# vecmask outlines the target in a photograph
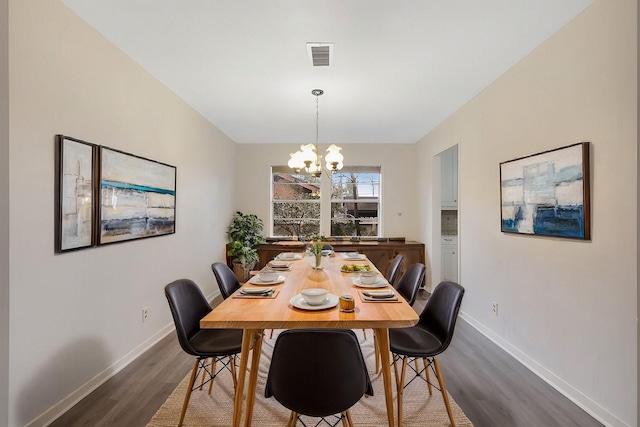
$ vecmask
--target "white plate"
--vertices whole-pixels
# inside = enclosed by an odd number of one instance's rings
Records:
[[[360,281],[360,277],[354,277],[352,280],[353,284],[356,286],[364,288],[380,288],[385,287],[389,284],[387,280],[381,277],[377,277],[375,282],[371,284],[362,284]]]
[[[366,255],[362,254],[352,253],[342,253],[342,258],[346,260],[362,260],[366,259]]]
[[[338,297],[332,294],[328,294],[323,304],[317,305],[309,305],[304,299],[300,293],[291,298],[290,303],[295,307],[300,309],[309,310],[321,310],[331,308],[337,306],[339,301]]]
[[[298,260],[302,258],[303,257],[299,254],[295,253],[292,255],[286,256],[285,253],[281,253],[276,256],[276,259],[285,261]]]
[[[280,283],[284,281],[285,280],[285,276],[281,275],[280,274],[276,280],[267,282],[262,280],[257,276],[252,277],[248,282],[255,285],[268,285]]]

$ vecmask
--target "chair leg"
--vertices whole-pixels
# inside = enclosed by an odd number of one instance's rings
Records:
[[[201,381],[200,388],[198,389],[202,390],[203,385],[205,381],[206,373],[207,375],[206,369],[203,369]],[[205,366],[208,359],[206,359],[203,362]]]
[[[399,379],[397,390],[398,410],[398,427],[402,427],[403,411],[402,412],[403,398],[404,386],[408,357],[403,355],[400,381]]]
[[[199,365],[199,361],[200,360],[196,359],[195,364],[193,368],[192,373],[184,400],[178,425],[178,427],[182,426],[183,421],[186,413],[191,394],[196,378]]]
[[[212,375],[210,381],[209,391],[208,392],[210,396],[211,394],[212,388],[216,371],[216,367],[217,359],[215,356],[213,359],[212,357],[211,367],[211,371]]]
[[[367,338],[366,330],[364,329],[362,329],[364,336],[365,341]]]
[[[375,373],[378,374],[380,370],[381,366],[380,365],[380,350],[375,335],[375,331],[373,334],[374,351],[375,355]]]
[[[427,383],[428,391],[431,396],[432,394],[432,386],[430,381],[429,366],[429,365],[426,358],[423,358],[423,364],[425,371],[425,375]]]
[[[230,368],[231,372],[234,389],[235,390],[237,386],[237,382],[235,364],[235,356],[233,355],[229,357]]]
[[[392,354],[392,365],[393,365],[396,383],[396,386],[397,390],[398,390],[400,386],[399,381],[400,377],[396,363],[396,358],[394,354]]]
[[[455,427],[455,423],[453,418],[450,404],[442,375],[436,358],[434,356],[433,361],[435,370],[438,380],[445,405],[450,421],[452,427]]]
[[[288,421],[287,427],[293,427],[296,425],[297,421],[298,414],[296,412],[292,411],[291,412],[289,422]]]
[[[349,410],[347,410],[345,411],[348,422],[350,427],[354,427],[353,421]]]
[[[345,413],[346,412],[342,412],[340,417],[343,427],[350,427],[348,420]]]

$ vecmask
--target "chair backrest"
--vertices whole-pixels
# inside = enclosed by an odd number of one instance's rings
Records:
[[[451,341],[465,289],[460,285],[456,283],[448,281],[443,281],[435,289],[428,300],[420,316],[419,325],[433,334],[443,344],[439,351],[440,353],[447,348]]]
[[[206,298],[198,286],[192,280],[186,279],[179,279],[165,286],[165,292],[174,321],[180,345],[186,353],[197,356],[198,352],[190,345],[189,341],[200,329],[199,323],[202,318],[212,310]]]
[[[231,269],[225,264],[221,262],[216,262],[212,264],[211,268],[216,278],[223,299],[226,299],[241,287],[237,277]]]
[[[410,305],[414,305],[419,289],[423,285],[425,278],[425,273],[426,269],[424,264],[420,263],[414,263],[405,272],[394,287],[403,297],[408,303]]]
[[[397,278],[397,276],[403,263],[404,257],[403,255],[396,255],[394,259],[390,262],[387,268],[385,273],[385,277],[389,283],[393,286]]]
[[[355,404],[364,394],[373,395],[370,380],[358,341],[353,331],[349,330],[321,329],[295,329],[282,332],[275,343],[265,390],[265,397],[273,397],[285,407],[300,414],[316,417],[322,417],[343,412]]]

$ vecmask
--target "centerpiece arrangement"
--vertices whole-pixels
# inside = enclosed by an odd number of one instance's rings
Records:
[[[323,253],[325,236],[318,233],[315,233],[309,236],[309,242],[307,246],[306,252],[307,256],[307,260],[311,267],[316,270],[321,270],[323,267]]]

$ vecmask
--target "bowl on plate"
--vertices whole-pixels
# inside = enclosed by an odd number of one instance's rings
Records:
[[[364,271],[360,273],[360,283],[364,285],[371,285],[375,283],[377,279],[377,272],[373,271]]]
[[[264,270],[257,275],[259,280],[266,283],[273,282],[277,280],[280,274],[276,271],[270,270]]]
[[[318,305],[322,304],[325,300],[328,293],[326,289],[316,288],[304,289],[306,290],[301,291],[302,298],[310,305]]]

